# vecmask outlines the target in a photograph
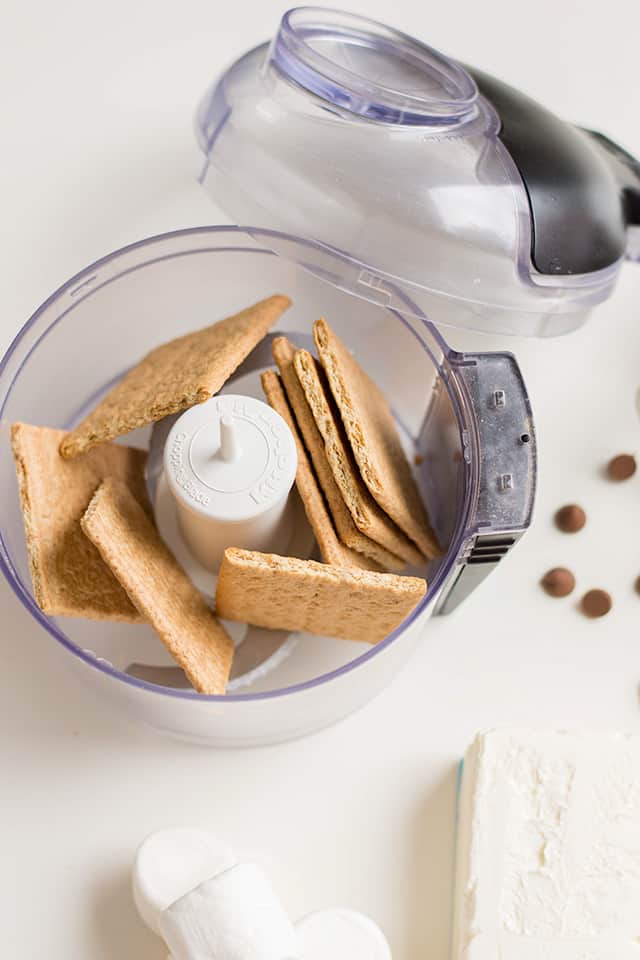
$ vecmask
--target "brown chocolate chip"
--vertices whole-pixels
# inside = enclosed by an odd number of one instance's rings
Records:
[[[586,522],[586,515],[583,509],[579,505],[571,504],[562,507],[555,513],[555,521],[558,528],[565,533],[575,533],[582,529]]]
[[[610,479],[617,482],[626,480],[633,476],[637,468],[635,457],[630,454],[621,454],[612,458],[607,465],[607,474]]]
[[[612,600],[610,595],[605,591],[601,589],[592,589],[583,596],[581,602],[582,609],[586,616],[593,618],[601,617],[607,614],[612,608]]]
[[[574,590],[576,581],[572,572],[566,568],[558,567],[548,571],[541,580],[541,584],[543,588],[550,596],[558,598],[568,596]]]
[[[420,466],[424,461],[424,456],[419,454],[415,454],[414,459],[414,463],[416,466]]]
[[[640,576],[638,576],[635,582],[635,589],[638,594],[640,594]]]

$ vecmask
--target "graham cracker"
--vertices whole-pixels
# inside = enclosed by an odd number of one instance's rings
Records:
[[[59,456],[59,446],[65,432],[16,422],[11,429],[11,441],[16,467],[30,569],[35,598],[42,611],[50,615],[83,617],[91,619],[139,622],[143,619],[94,547],[85,537],[80,526],[80,520],[97,486],[107,477],[112,476],[126,484],[140,503],[150,512],[144,475],[147,452],[121,445],[105,444],[78,460],[66,461]]]
[[[424,559],[417,547],[384,512],[371,495],[362,479],[321,367],[307,350],[297,350],[294,359],[295,371],[324,443],[325,453],[336,483],[357,528],[366,536],[409,563],[420,564]]]
[[[81,521],[83,531],[99,552],[140,612],[154,628],[173,657],[182,668],[196,690],[206,694],[224,694],[231,669],[234,648],[232,641],[199,592],[160,537],[151,520],[124,484],[111,478],[104,481],[94,495]]]
[[[262,373],[261,380],[265,395],[272,408],[283,417],[295,439],[298,459],[296,477],[296,485],[303,503],[306,515],[314,534],[324,561],[339,566],[378,570],[379,568],[374,561],[350,549],[339,540],[301,439],[286,398],[280,378],[275,372],[270,370]]]
[[[392,412],[384,395],[353,357],[323,317],[314,324],[314,337],[316,346],[360,472],[371,495],[403,532],[415,542],[427,558],[441,556],[441,551],[400,440]]]
[[[426,593],[426,582],[418,578],[362,571],[229,547],[225,552],[218,579],[216,597],[216,612],[225,619],[237,620],[272,629],[301,631],[376,644],[383,639],[405,619]]]
[[[291,302],[287,296],[275,295],[202,330],[191,333],[157,347],[126,374],[123,378],[61,443],[60,452],[66,458],[74,457],[97,444],[109,440],[211,398],[266,334]]]
[[[279,370],[287,397],[294,414],[296,422],[312,461],[318,481],[326,499],[339,538],[346,546],[373,559],[383,568],[392,571],[401,571],[406,564],[403,560],[375,542],[361,532],[356,525],[335,480],[325,452],[324,443],[294,368],[295,346],[285,337],[277,337],[272,344],[272,353]]]

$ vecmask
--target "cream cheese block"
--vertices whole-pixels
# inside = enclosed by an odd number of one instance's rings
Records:
[[[524,730],[503,730],[479,735],[464,758],[459,798],[453,942],[453,960],[640,960],[640,735],[620,734],[536,733]]]

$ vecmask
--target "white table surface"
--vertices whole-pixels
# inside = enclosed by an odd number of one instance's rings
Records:
[[[129,892],[129,866],[135,846],[149,830],[184,823],[209,827],[268,866],[292,915],[335,903],[368,911],[388,933],[395,960],[443,960],[447,957],[457,761],[477,729],[506,724],[639,729],[640,600],[631,587],[639,568],[640,476],[615,488],[599,475],[609,456],[626,449],[640,453],[636,391],[640,383],[640,269],[627,265],[615,296],[582,331],[558,342],[483,342],[516,350],[526,374],[539,429],[541,464],[536,522],[525,541],[455,617],[430,622],[414,661],[378,699],[352,718],[309,739],[259,751],[215,752],[180,744],[125,725],[68,676],[50,638],[39,631],[3,582],[0,586],[1,669],[0,930],[4,957],[77,960],[163,960],[162,946],[137,920]],[[29,315],[54,288],[94,258],[131,241],[161,231],[220,220],[193,180],[192,111],[200,94],[223,64],[272,33],[282,7],[272,1],[114,0],[101,5],[73,0],[4,0],[0,36],[1,116],[0,345],[3,349]],[[396,25],[523,88],[564,116],[607,133],[640,155],[637,48],[640,13],[636,0],[540,0],[532,6],[502,0],[457,4],[352,0],[351,6]],[[580,589],[603,585],[615,596],[614,612],[603,622],[587,621],[568,601],[550,601],[536,585],[542,572],[560,562],[575,568]],[[590,520],[575,539],[558,534],[549,520],[555,507],[567,501],[583,502]]]

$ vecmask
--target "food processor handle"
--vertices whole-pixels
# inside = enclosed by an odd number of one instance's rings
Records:
[[[605,135],[599,132],[583,128],[583,131],[597,148],[608,165],[618,184],[623,201],[623,207],[625,219],[628,229],[628,239],[626,253],[626,258],[635,262],[640,262],[640,161],[631,155],[618,144]]]
[[[468,493],[468,513],[457,561],[444,583],[436,602],[435,614],[449,614],[481,583],[518,541],[530,525],[535,497],[537,469],[536,435],[528,394],[515,357],[509,353],[451,354],[449,358],[453,377],[469,429],[463,431],[463,462],[461,467],[466,473],[464,486]]]
[[[498,136],[516,167],[525,187],[530,210],[532,229],[531,261],[536,270],[543,275],[566,276],[587,275],[611,267],[626,255],[631,259],[639,259],[640,199],[640,164],[620,147],[601,134],[582,129],[565,121],[520,91],[479,70],[468,68],[484,98],[495,109],[500,125]]]

